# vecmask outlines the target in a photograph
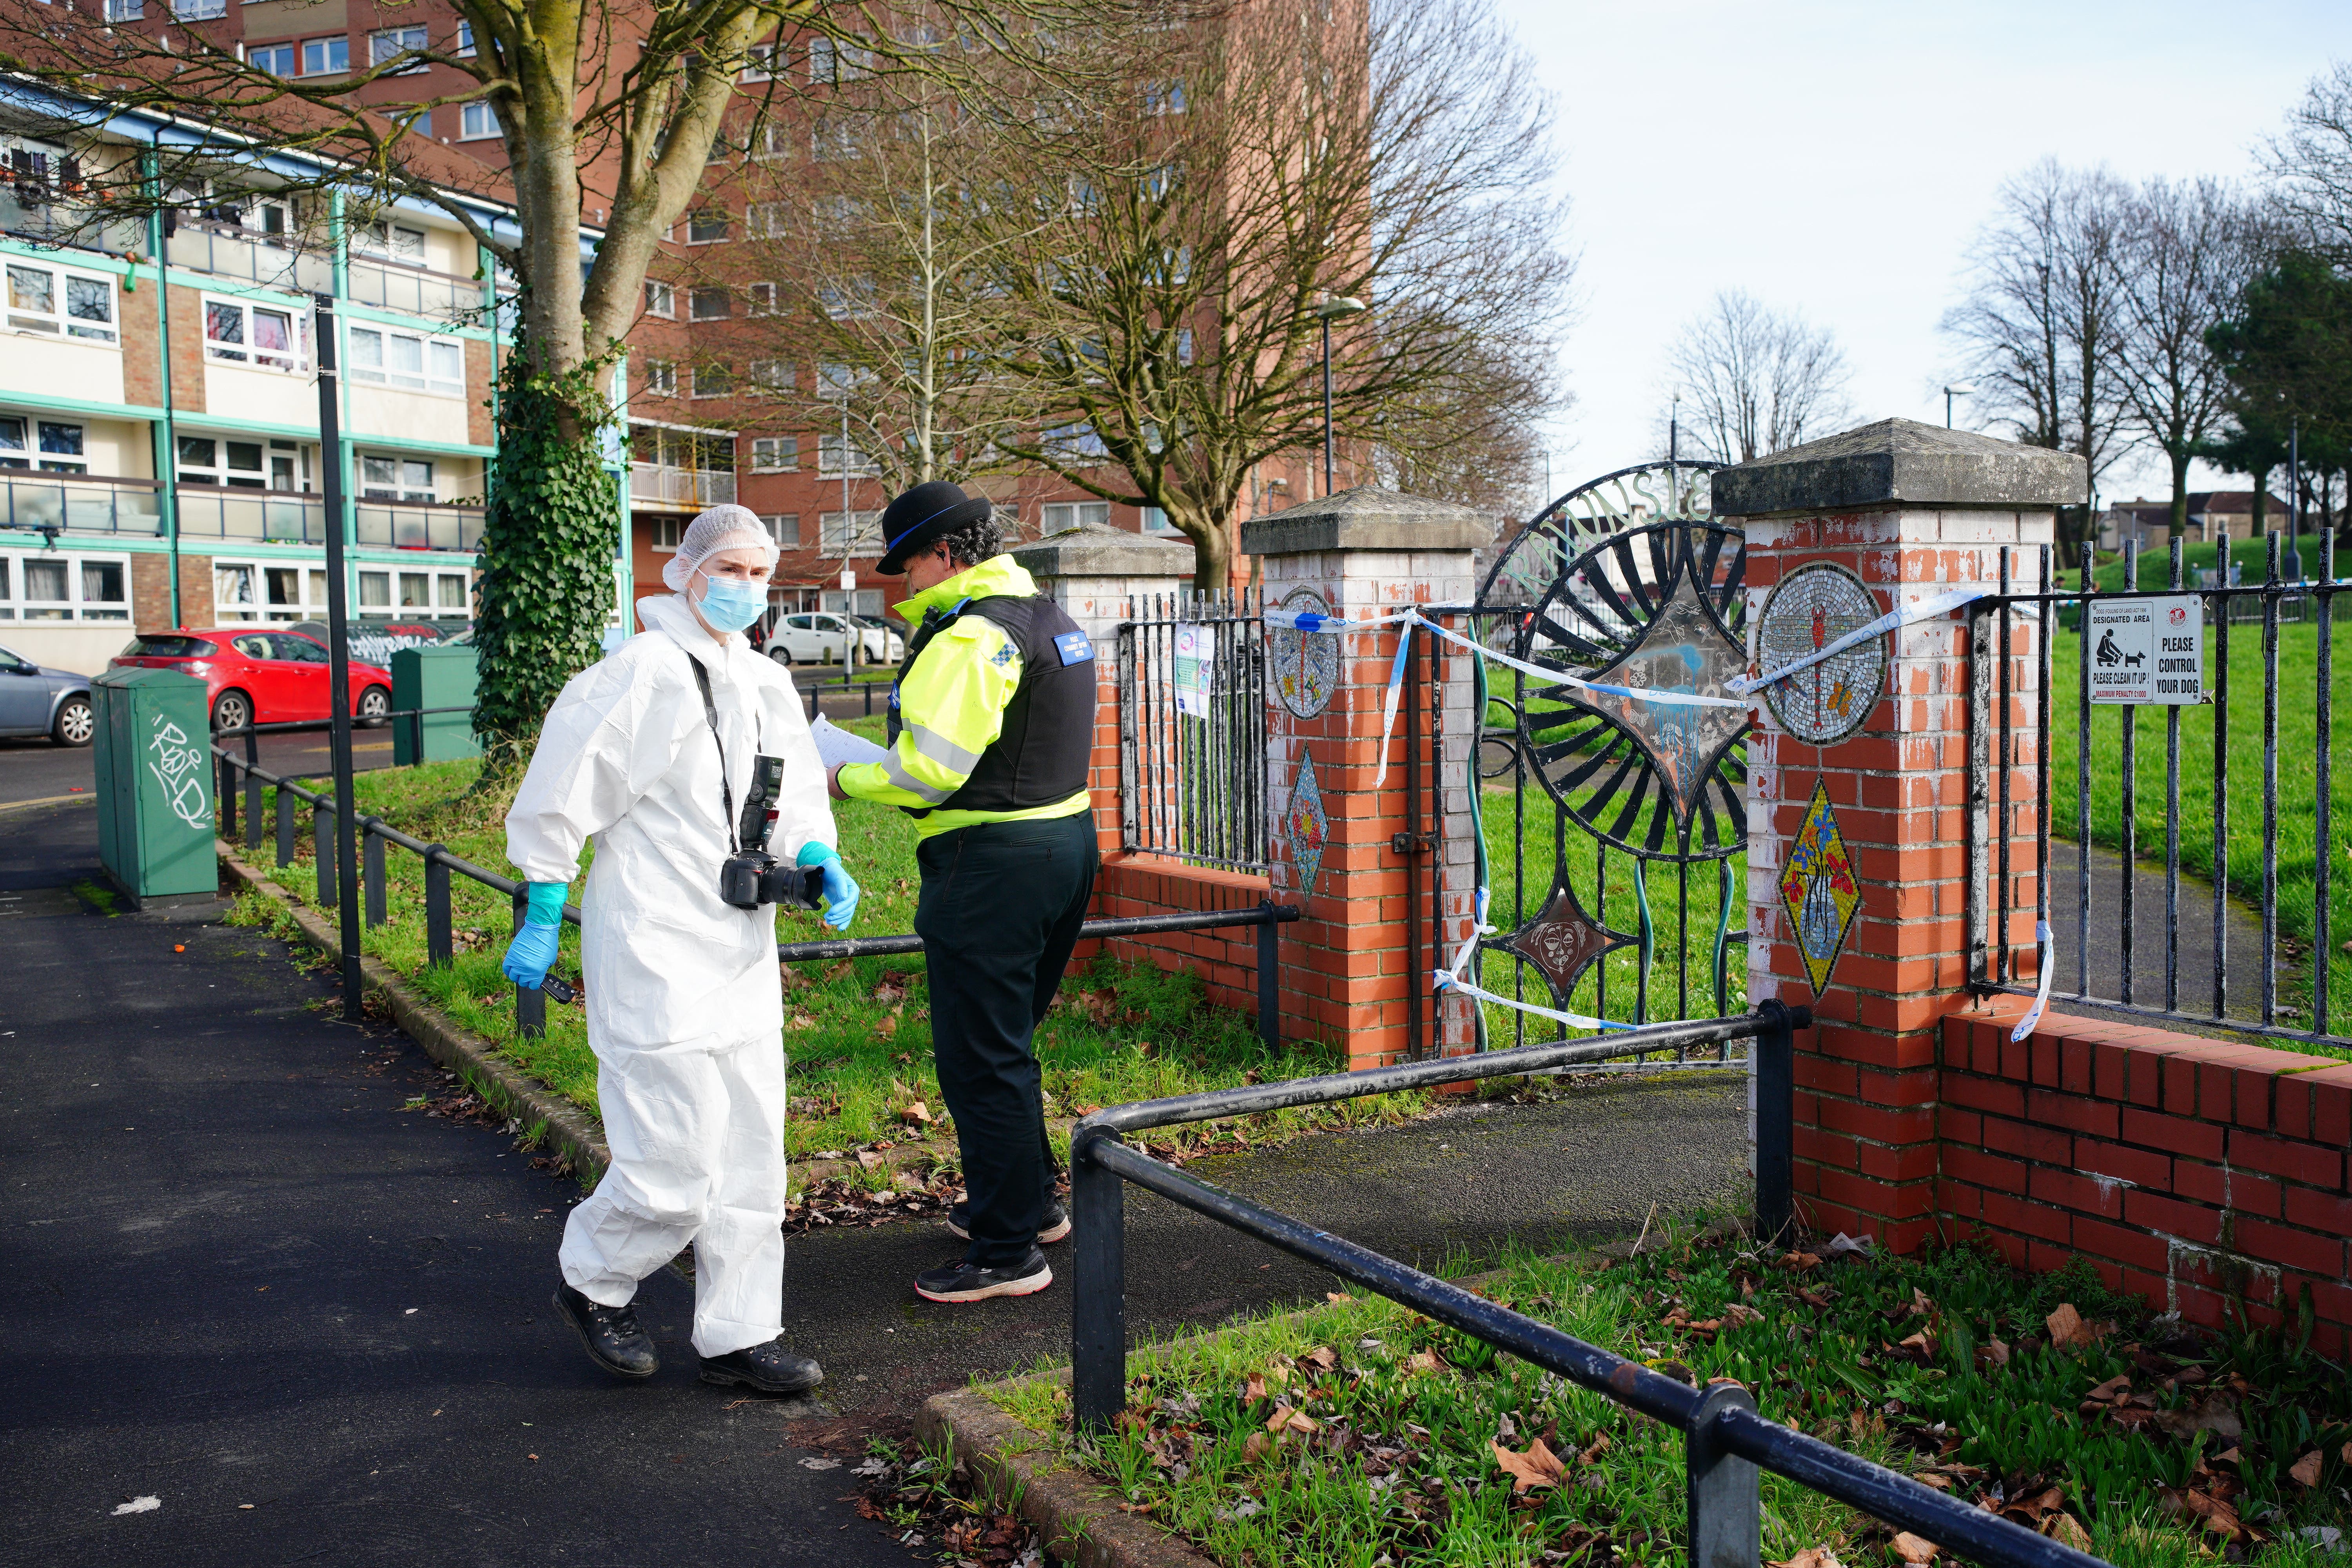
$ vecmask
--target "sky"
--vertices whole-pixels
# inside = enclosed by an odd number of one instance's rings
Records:
[[[1936,5],[1910,0],[1496,0],[1555,97],[1559,193],[1567,197],[1581,307],[1561,353],[1575,406],[1547,431],[1555,495],[1585,479],[1645,458],[1670,385],[1664,364],[1672,340],[1719,289],[1739,289],[1833,331],[1853,372],[1850,391],[1861,423],[1894,416],[1941,423],[1943,384],[1959,374],[1958,350],[1937,321],[1967,291],[1967,250],[2005,178],[2046,156],[2127,176],[2253,176],[2256,149],[2328,60],[2352,57],[2352,5],[2343,0],[1968,0]],[[2126,460],[2102,479],[2102,500],[2169,494],[2162,463]],[[2244,484],[2196,471],[2191,486]]]

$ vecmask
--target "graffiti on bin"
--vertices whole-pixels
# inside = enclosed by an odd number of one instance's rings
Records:
[[[185,731],[169,719],[160,715],[155,718],[148,748],[147,766],[156,778],[173,812],[191,826],[210,830],[214,810],[206,790],[207,775],[203,750],[190,742]]]

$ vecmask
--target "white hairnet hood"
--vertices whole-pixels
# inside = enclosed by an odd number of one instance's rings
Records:
[[[713,554],[732,549],[756,549],[761,551],[771,569],[778,558],[778,547],[759,517],[744,506],[730,503],[710,508],[698,514],[689,524],[676,552],[662,567],[663,581],[672,591],[683,594],[695,569]]]

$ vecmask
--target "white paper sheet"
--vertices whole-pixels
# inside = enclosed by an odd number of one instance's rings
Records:
[[[821,714],[810,724],[811,732],[822,763],[828,769],[839,765],[881,762],[887,754],[885,748],[832,724],[826,717]]]

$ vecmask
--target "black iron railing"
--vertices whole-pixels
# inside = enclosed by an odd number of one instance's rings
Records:
[[[512,929],[520,930],[528,909],[527,884],[478,867],[436,843],[426,843],[371,815],[361,815],[353,824],[360,839],[364,925],[375,928],[387,922],[385,844],[416,853],[424,862],[428,965],[450,963],[455,954],[450,879],[454,873],[505,895],[510,900]],[[297,855],[296,802],[305,804],[312,816],[317,907],[337,908],[336,858],[332,847],[339,808],[333,795],[314,791],[214,744],[219,765],[224,838],[236,834],[237,774],[243,773],[247,795],[245,847],[258,849],[262,842],[261,789],[275,787],[276,867],[292,866]],[[1278,927],[1300,919],[1299,907],[1266,900],[1249,907],[1194,913],[1095,920],[1081,926],[1083,938],[1108,939],[1175,931],[1256,927],[1259,1032],[1269,1049],[1280,1046]],[[797,963],[920,952],[922,938],[910,934],[778,943],[779,962]],[[545,990],[516,987],[517,1031],[527,1037],[543,1034],[548,992],[561,1002],[572,999],[572,987],[553,979]],[[239,731],[252,746],[251,732],[324,728],[324,721],[250,727]],[[566,904],[562,919],[575,925],[582,923],[579,907]],[[454,710],[403,710],[386,717],[402,718]]]
[[[2162,586],[2144,583],[2137,542],[2126,542],[2122,589],[2098,590],[2092,548],[2084,547],[2077,589],[2054,586],[2053,550],[2002,552],[1997,594],[1972,604],[1969,842],[1970,885],[1969,974],[1978,994],[2034,994],[2041,976],[2026,970],[2038,943],[2017,925],[2026,909],[2051,936],[2040,961],[2052,966],[2051,1000],[2152,1018],[2301,1040],[2343,1040],[2329,994],[2335,945],[2329,906],[2337,846],[2332,815],[2332,634],[2347,583],[2336,577],[2333,535],[2323,538],[2317,579],[2293,581],[2282,570],[2282,534],[2268,534],[2263,583],[2202,586],[2187,582],[2180,542],[2173,542]],[[2200,599],[2208,701],[2187,705],[2210,716],[2210,796],[2186,801],[2189,813],[2210,813],[2210,887],[2202,910],[2181,885],[2184,835],[2209,831],[2201,818],[2183,819],[2184,706],[2162,705],[2166,768],[2159,912],[2138,886],[2144,846],[2138,819],[2141,705],[2116,703],[2116,776],[2106,779],[2095,755],[2094,672],[2104,668],[2089,630],[2091,605],[2152,595]],[[2231,756],[2232,704],[2260,702],[2261,877],[2253,905],[2260,933],[2250,954],[2232,900],[2230,858],[2231,814],[2249,805],[2242,774],[2233,780]],[[2311,845],[2314,903],[2307,1011],[2282,1004],[2278,868],[2283,847],[2299,860],[2303,843]],[[2050,731],[2057,633],[2066,624],[2078,634],[2074,777],[2064,795],[2054,793]],[[2304,707],[2314,721],[2313,796],[2281,798],[2282,707]],[[2120,794],[2119,873],[2110,908],[2101,907],[2093,869],[2095,784]],[[2070,918],[2053,919],[2051,841],[2054,819],[2069,815],[2075,856]],[[2260,625],[2262,689],[2252,694],[2232,687],[2231,634],[2252,622]],[[2312,670],[2282,669],[2280,626],[2305,619],[2313,626]],[[2019,811],[2034,813],[2032,899],[2021,900]],[[2021,701],[2033,702],[2042,743],[2020,763]],[[2161,917],[2160,974],[2147,974],[2140,948],[2150,920]],[[2021,653],[2014,637],[2021,625],[2034,627],[2034,651]],[[2030,592],[2015,591],[2020,567],[2039,566]],[[2188,720],[2189,742],[2209,725]],[[2185,960],[2183,930],[2194,933]]]
[[[1121,844],[1129,851],[1163,854],[1198,864],[1247,871],[1265,870],[1270,862],[1270,813],[1266,794],[1267,680],[1263,599],[1246,590],[1242,594],[1155,595],[1134,602],[1117,633]]]
[[[1759,1470],[1768,1469],[1971,1560],[2000,1568],[2093,1568],[2100,1561],[1762,1416],[1747,1389],[1727,1381],[1696,1388],[1369,1249],[1230,1193],[1127,1146],[1124,1132],[1667,1050],[1751,1038],[1758,1071],[1758,1230],[1778,1237],[1790,1220],[1792,1031],[1811,1026],[1810,1013],[1768,1001],[1750,1016],[1654,1026],[1622,1034],[1182,1096],[1108,1109],[1083,1118],[1074,1130],[1071,1168],[1074,1235],[1073,1399],[1079,1431],[1107,1432],[1124,1405],[1127,1386],[1122,1183],[1134,1184],[1682,1431],[1685,1437],[1689,1561],[1702,1568],[1758,1568],[1762,1542]]]

